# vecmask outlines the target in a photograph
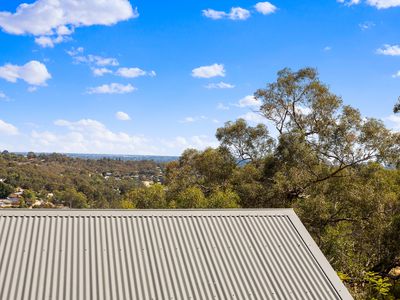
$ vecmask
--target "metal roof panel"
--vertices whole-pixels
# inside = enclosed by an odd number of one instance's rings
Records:
[[[163,299],[175,300],[206,299],[353,299],[292,209],[271,209],[251,210],[237,209],[233,210],[1,210],[0,216],[0,299]]]

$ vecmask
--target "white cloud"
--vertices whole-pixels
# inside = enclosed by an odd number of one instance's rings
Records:
[[[218,11],[211,9],[206,9],[202,11],[203,16],[210,18],[214,20],[221,19],[225,18],[233,20],[245,20],[249,18],[251,14],[249,10],[239,7],[232,7],[229,13],[222,11]]]
[[[99,153],[120,153],[143,154],[152,154],[157,152],[157,148],[153,146],[149,139],[139,135],[133,135],[123,132],[115,132],[110,130],[102,123],[98,121],[90,119],[83,119],[76,121],[58,120],[53,123],[63,131],[59,132],[43,131],[44,132],[32,131],[30,136],[32,147],[35,151],[62,152]]]
[[[112,70],[111,70],[107,68],[104,67],[100,68],[92,68],[92,71],[93,75],[98,77],[102,76],[106,74],[110,74],[113,73]]]
[[[18,79],[20,79],[32,85],[42,85],[42,86],[46,85],[46,81],[50,79],[52,75],[48,71],[45,65],[37,61],[33,60],[21,66],[11,64],[7,64],[1,67],[0,68],[0,77],[10,82],[16,83]]]
[[[129,78],[134,78],[142,76],[149,76],[153,77],[156,76],[156,72],[154,71],[145,71],[139,68],[135,67],[131,68],[123,67],[121,68],[119,68],[116,72],[116,74],[122,77]]]
[[[36,42],[45,47],[53,47],[55,43],[62,41],[65,36],[72,34],[76,27],[99,25],[112,25],[118,22],[138,17],[137,9],[132,8],[129,0],[115,0],[111,1],[97,0],[38,0],[30,4],[23,3],[18,6],[15,13],[6,11],[0,12],[0,26],[5,32],[17,35],[30,34],[39,37]]]
[[[256,10],[260,13],[261,13],[265,15],[274,13],[277,9],[278,8],[269,2],[259,2],[254,6]]]
[[[400,46],[398,45],[393,45],[385,44],[383,47],[378,49],[377,52],[379,54],[391,56],[399,56],[400,54]]]
[[[364,31],[370,29],[375,26],[375,23],[368,21],[364,22],[359,24],[360,29]]]
[[[110,57],[103,57],[103,56],[88,54],[90,55],[83,55],[84,51],[84,47],[80,47],[76,48],[72,48],[71,50],[67,51],[66,51],[68,55],[70,55],[73,59],[75,63],[82,63],[87,64],[91,66],[103,67],[110,66],[118,66],[119,64],[118,60],[116,58]]]
[[[190,123],[195,122],[195,118],[193,117],[186,117],[180,122],[183,123]]]
[[[228,83],[227,83],[220,81],[222,82],[216,83],[210,83],[205,86],[205,88],[210,89],[230,89],[235,87],[235,85]]]
[[[197,135],[190,137],[186,138],[181,136],[175,137],[174,139],[170,140],[164,140],[166,139],[161,140],[162,145],[168,148],[170,148],[181,153],[186,149],[191,148],[201,150],[203,150],[208,147],[218,147],[219,144],[217,140],[206,135]]]
[[[4,92],[0,91],[0,99],[7,99],[8,98],[6,94]]]
[[[239,100],[239,102],[237,106],[242,107],[259,107],[261,104],[261,100],[257,99],[252,95],[249,95]]]
[[[392,78],[399,78],[400,76],[400,70],[398,71],[394,74],[393,73]]]
[[[32,93],[38,90],[38,87],[36,86],[29,86],[27,90],[28,92]]]
[[[364,2],[369,5],[377,8],[378,9],[385,9],[393,7],[399,7],[400,5],[400,0],[367,0]],[[342,3],[347,6],[349,6],[356,5],[361,3],[361,0],[337,0],[337,2]]]
[[[92,87],[88,88],[87,93],[90,94],[123,94],[130,93],[136,90],[136,88],[130,84],[125,85],[117,83],[112,83],[108,84],[104,84],[96,87]]]
[[[215,64],[207,66],[203,66],[196,68],[192,70],[192,76],[198,78],[210,78],[219,76],[223,77],[225,76],[225,72],[224,65],[215,63]]]
[[[46,47],[52,48],[56,45],[54,44],[58,44],[64,41],[70,39],[67,37],[65,37],[61,35],[60,35],[56,37],[44,36],[36,37],[34,42],[44,48],[48,48]]]
[[[118,120],[125,121],[131,120],[130,116],[127,113],[120,111],[115,114],[115,115]]]
[[[72,56],[72,57],[84,52],[84,48],[82,47],[75,48],[73,47],[72,46],[71,50],[66,51],[68,55]]]
[[[388,116],[390,117],[384,118],[391,123],[392,123],[392,126],[391,127],[396,130],[400,130],[400,116],[398,115],[397,115],[392,114],[392,115]]]
[[[298,106],[294,109],[296,109],[296,113],[304,115],[307,115],[311,113],[312,111],[312,109],[308,107],[300,106]]]
[[[121,154],[176,155],[181,153],[188,148],[192,148],[202,150],[208,147],[218,147],[218,142],[214,137],[210,137],[206,135],[198,135],[187,137],[180,136],[169,138],[150,138],[140,135],[134,135],[124,132],[116,132],[109,129],[102,123],[96,120],[90,119],[82,119],[77,121],[61,120],[57,120],[53,123],[60,129],[56,131],[41,131],[33,130],[30,134],[30,143],[29,147],[32,151],[45,152],[87,153],[108,153]],[[28,141],[24,141],[24,147],[19,151],[26,151]]]
[[[108,57],[104,57],[90,54],[86,56],[73,56],[75,62],[78,63],[85,63],[90,65],[94,65],[102,67],[109,66],[118,66],[119,64],[118,60],[116,58]]]
[[[400,6],[400,0],[367,0],[367,4],[368,4],[375,7],[379,9],[383,9]]]
[[[332,48],[331,46],[326,46],[326,48],[325,46],[323,50],[326,52],[328,52],[333,49]]]
[[[218,11],[211,9],[207,9],[202,11],[203,16],[204,16],[211,19],[215,20],[225,18],[227,14],[226,13],[222,11]]]
[[[198,116],[194,117],[188,116],[190,117],[185,117],[184,119],[179,122],[182,123],[191,123],[203,120],[205,120],[208,118],[205,116]]]
[[[102,76],[106,74],[112,74],[123,77],[128,78],[135,78],[141,76],[148,76],[152,77],[156,76],[156,72],[152,70],[153,71],[146,71],[136,67],[129,68],[125,67],[121,67],[115,70],[110,69],[110,68],[119,66],[119,62],[116,58],[110,57],[105,57],[91,54],[87,55],[83,55],[84,51],[84,48],[80,47],[78,48],[73,48],[66,53],[73,58],[74,63],[80,64],[81,63],[89,65],[91,69],[94,76]]]
[[[234,20],[245,20],[249,18],[250,16],[250,12],[246,9],[244,9],[240,7],[233,7],[228,15],[229,19]]]
[[[15,126],[0,119],[0,134],[3,135],[7,135],[9,136],[14,135],[18,135],[19,133],[18,129]]]
[[[350,6],[359,4],[362,1],[360,0],[337,0],[337,2],[341,3],[347,6]]]
[[[222,110],[229,110],[229,106],[227,106],[222,103],[218,103],[217,108],[217,109]]]
[[[264,123],[264,124],[267,122],[265,118],[260,113],[254,112],[247,112],[247,113],[241,116],[240,117],[251,123],[255,124]]]

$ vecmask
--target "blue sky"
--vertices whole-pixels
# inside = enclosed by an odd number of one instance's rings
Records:
[[[382,119],[393,129],[400,129],[400,118],[392,115],[392,107],[400,93],[400,41],[398,22],[400,15],[400,0],[300,1],[282,1],[260,2],[247,0],[241,1],[139,1],[117,0],[112,1],[88,0],[39,0],[35,1],[1,1],[0,10],[0,150],[27,151],[179,155],[185,147],[201,148],[216,145],[215,130],[226,121],[244,117],[253,125],[258,121],[258,115],[253,113],[258,103],[251,96],[255,90],[274,80],[277,71],[285,67],[296,69],[307,66],[316,67],[322,79],[347,103],[359,108],[364,115]]]

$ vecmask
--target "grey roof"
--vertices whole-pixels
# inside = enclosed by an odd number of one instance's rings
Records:
[[[0,211],[0,299],[94,299],[181,300],[200,299],[204,300],[231,299],[353,299],[291,208],[274,210],[4,210]]]

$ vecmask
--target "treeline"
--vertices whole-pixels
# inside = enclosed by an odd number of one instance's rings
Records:
[[[37,155],[32,152],[25,156],[3,151],[0,156],[0,198],[6,198],[15,188],[19,187],[25,190],[22,201],[30,202],[36,199],[42,199],[50,203],[75,208],[120,208],[121,201],[125,194],[131,190],[142,186],[141,181],[160,176],[165,168],[165,164],[159,164],[152,161],[123,161],[111,159],[102,159],[96,160],[88,159],[72,158],[59,154],[41,154]],[[25,206],[23,202],[21,206]]]

